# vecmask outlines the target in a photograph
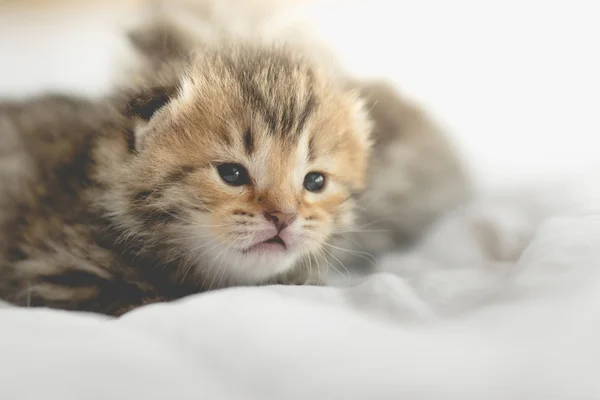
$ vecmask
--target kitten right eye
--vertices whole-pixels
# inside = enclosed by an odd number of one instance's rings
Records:
[[[240,164],[228,163],[216,165],[217,170],[223,181],[232,186],[240,186],[245,185],[250,183],[250,178],[247,170]]]

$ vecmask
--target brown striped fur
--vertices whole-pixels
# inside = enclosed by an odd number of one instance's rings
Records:
[[[351,194],[364,188],[370,142],[370,124],[358,95],[297,54],[283,47],[229,46],[168,63],[116,97],[100,101],[51,96],[19,103],[0,104],[0,263],[0,297],[19,305],[44,306],[116,314],[156,299],[172,299],[216,287],[274,282],[301,283],[312,280],[301,262],[321,251],[324,243],[336,231],[349,228],[353,218]],[[274,210],[298,215],[287,229],[291,235],[287,252],[266,255],[245,253],[248,247],[272,234],[272,224],[263,214]],[[219,163],[240,163],[248,170],[252,183],[238,187],[228,186],[216,172]],[[316,194],[303,189],[303,177],[312,170],[326,174],[326,187]]]

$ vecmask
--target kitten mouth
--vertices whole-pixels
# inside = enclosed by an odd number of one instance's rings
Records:
[[[245,253],[256,251],[269,251],[277,250],[278,247],[280,250],[287,250],[287,246],[284,240],[279,236],[277,235],[273,237],[262,242],[258,243],[243,251]]]
[[[261,243],[273,243],[282,245],[285,249],[287,247],[285,243],[282,238],[277,235]]]

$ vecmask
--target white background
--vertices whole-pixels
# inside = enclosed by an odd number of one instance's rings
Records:
[[[598,166],[596,153],[599,146],[600,110],[600,4],[593,0],[558,1],[516,0],[494,1],[459,0],[451,1],[324,0],[309,2],[308,16],[338,51],[345,65],[360,75],[391,78],[406,93],[425,105],[451,132],[481,182],[488,186],[550,178],[558,173],[577,174]],[[108,1],[102,4],[91,3],[85,12],[81,6],[71,11],[48,12],[49,7],[34,13],[13,12],[0,8],[0,94],[24,95],[46,89],[71,90],[92,94],[102,93],[117,72],[115,59],[122,61],[126,46],[118,29],[124,30],[122,21],[133,16],[118,14],[128,10],[127,6]]]

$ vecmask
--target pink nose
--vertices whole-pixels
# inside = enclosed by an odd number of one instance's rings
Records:
[[[292,213],[284,213],[276,211],[274,212],[265,212],[264,214],[267,220],[272,221],[276,227],[279,233],[280,232],[292,223],[296,219],[296,214]]]

